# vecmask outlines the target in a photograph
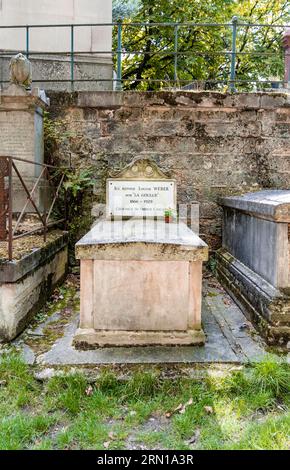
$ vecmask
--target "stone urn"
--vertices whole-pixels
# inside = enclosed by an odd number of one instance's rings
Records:
[[[32,80],[32,69],[30,61],[26,58],[23,54],[19,53],[11,59],[10,64],[10,82],[22,86],[26,88],[30,87]]]

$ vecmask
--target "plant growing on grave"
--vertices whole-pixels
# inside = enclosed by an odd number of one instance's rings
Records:
[[[166,209],[165,212],[165,216],[173,216],[173,212],[172,209],[168,208],[170,209]]]
[[[207,264],[208,269],[214,274],[216,274],[217,262],[217,261],[214,255],[212,255],[212,257],[211,255]]]
[[[173,210],[170,208],[169,208],[165,210],[164,213],[165,222],[168,223],[170,223],[172,221],[173,217]]]

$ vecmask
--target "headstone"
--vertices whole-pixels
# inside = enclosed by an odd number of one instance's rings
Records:
[[[290,203],[290,191],[284,190],[266,190],[239,196],[222,198],[221,202],[224,211],[223,246],[218,253],[218,276],[241,306],[246,315],[257,327],[270,343],[287,343],[290,337]]]
[[[128,166],[123,170],[114,174],[114,177],[107,179],[107,217],[163,217],[166,210],[176,212],[176,181],[167,177],[165,173],[160,170],[154,162],[146,158],[141,160],[137,160]]]
[[[74,338],[74,344],[79,348],[90,348],[107,346],[162,345],[177,345],[202,344],[205,339],[201,326],[201,300],[202,262],[208,259],[208,246],[187,225],[173,218],[170,223],[166,223],[165,212],[176,211],[176,182],[158,168],[154,162],[148,159],[137,159],[119,172],[111,175],[107,182],[107,219],[98,221],[91,231],[76,244],[76,255],[81,263],[81,297],[80,326]]]

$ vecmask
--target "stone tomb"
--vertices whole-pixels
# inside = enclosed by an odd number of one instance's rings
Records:
[[[76,256],[81,262],[81,293],[80,324],[74,339],[75,346],[82,348],[90,348],[106,346],[159,345],[178,345],[203,344],[204,334],[201,328],[201,300],[202,262],[208,259],[208,247],[200,238],[183,223],[174,221],[170,223],[165,223],[164,214],[166,210],[176,211],[176,182],[160,171],[152,161],[145,159],[137,159],[122,171],[107,180],[107,219],[98,221],[91,231],[76,244]]]
[[[286,343],[290,338],[290,258],[289,254],[290,198],[290,191],[282,190],[267,190],[247,194],[243,196],[227,197],[221,200],[224,211],[223,246],[218,253],[218,277],[239,304],[247,317],[251,320],[270,343]]]
[[[10,72],[11,70],[10,85],[6,89],[0,93],[0,156],[10,156],[22,160],[13,160],[24,181],[28,189],[31,191],[35,184],[42,170],[40,164],[44,164],[44,126],[43,122],[44,112],[48,109],[49,101],[42,89],[34,88],[30,91],[25,88],[31,84],[31,63],[21,54],[19,54],[11,59]],[[20,212],[27,201],[27,196],[25,190],[13,170],[13,212]],[[49,188],[45,178],[42,178],[33,194],[33,198],[38,208],[42,211],[46,203],[48,205],[48,196]],[[36,212],[31,203],[26,208],[26,212]],[[25,161],[32,162],[27,164]]]

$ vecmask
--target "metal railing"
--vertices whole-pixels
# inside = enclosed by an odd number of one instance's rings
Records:
[[[61,168],[50,165],[35,162],[15,157],[7,156],[0,156],[0,242],[8,242],[8,258],[10,262],[13,258],[13,241],[22,237],[38,233],[43,234],[44,241],[46,241],[48,229],[60,224],[66,222],[66,201],[65,204],[64,217],[58,220],[52,220],[52,216],[55,204],[62,188],[66,175]],[[19,168],[17,167],[17,163],[37,166],[40,170],[38,176],[34,178],[33,188],[29,189],[27,183]],[[20,226],[27,212],[35,214],[41,224],[31,230],[19,231]],[[15,210],[13,206],[14,189],[16,181],[20,184],[20,188],[24,193],[26,200],[21,209]],[[48,185],[53,194],[49,205],[47,204],[48,200],[48,188],[44,186],[43,203],[41,208],[35,201],[35,194],[44,183]],[[55,174],[50,174],[51,170]],[[54,182],[57,177],[57,183]]]
[[[206,83],[209,88],[220,87],[227,84],[233,93],[239,86],[267,85],[272,84],[276,87],[285,85],[282,71],[284,67],[285,55],[289,57],[290,49],[285,52],[282,45],[282,34],[290,25],[272,24],[261,24],[240,22],[237,17],[233,17],[232,21],[228,23],[195,23],[191,22],[175,23],[167,22],[163,23],[145,22],[132,23],[128,22],[108,23],[26,25],[0,26],[0,30],[11,30],[20,29],[25,31],[25,44],[21,51],[0,51],[0,57],[10,57],[17,52],[22,52],[33,61],[38,57],[68,57],[70,64],[69,76],[65,78],[49,77],[41,80],[34,76],[34,81],[41,83],[70,83],[72,92],[76,83],[93,83],[107,82],[108,86],[114,84],[115,90],[130,89],[134,82],[134,90],[145,82],[160,88],[171,86],[184,87],[196,83]],[[34,29],[58,28],[69,30],[70,34],[70,45],[67,50],[59,51],[36,51],[31,48],[31,36]],[[172,29],[171,40],[166,46],[149,51],[145,49],[139,50],[129,50],[125,34],[130,28],[136,29],[140,32],[146,29],[150,36],[150,30],[158,28],[161,34],[163,28]],[[194,44],[189,49],[181,50],[179,46],[181,31],[210,31],[218,28],[222,30],[225,38],[224,43],[229,47],[223,50],[206,49],[206,50],[195,49]],[[280,78],[265,77],[263,72],[258,78],[248,74],[247,78],[238,78],[237,73],[237,63],[243,55],[258,58],[272,57],[277,61],[277,54],[280,54],[279,61]],[[82,56],[106,56],[113,59],[116,73],[112,78],[76,77],[76,61]],[[77,50],[77,30],[85,28],[105,28],[113,29],[113,50]],[[180,57],[205,58],[205,63],[213,58],[225,56],[224,62],[221,66],[222,72],[213,77],[193,78],[183,78],[183,71],[180,62]],[[240,31],[249,31],[258,32],[262,28],[278,31],[281,36],[280,44],[267,51],[252,50],[253,43],[248,51],[238,47]],[[161,61],[164,56],[172,58],[170,70],[171,76],[166,73],[160,78],[155,76],[153,66],[153,77],[130,76],[130,67],[133,61],[148,60],[158,57]],[[4,78],[0,83],[9,83]],[[264,69],[260,65],[260,70]]]

